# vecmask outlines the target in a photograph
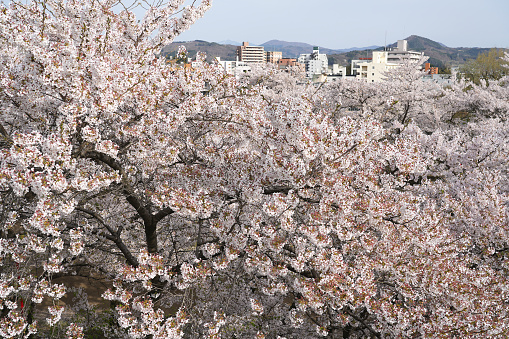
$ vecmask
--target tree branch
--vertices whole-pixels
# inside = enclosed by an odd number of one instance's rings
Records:
[[[130,251],[120,238],[120,234],[112,229],[109,225],[105,223],[104,219],[97,213],[79,206],[75,209],[87,214],[93,217],[110,232],[111,236],[107,236],[107,238],[115,243],[126,259],[131,265],[135,267],[139,266],[138,260],[132,255]]]

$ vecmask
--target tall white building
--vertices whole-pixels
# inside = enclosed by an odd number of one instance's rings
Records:
[[[311,78],[316,74],[323,74],[328,72],[328,59],[326,54],[319,54],[319,47],[313,47],[313,53],[309,54],[301,54],[298,59],[298,62],[305,65],[306,77]]]

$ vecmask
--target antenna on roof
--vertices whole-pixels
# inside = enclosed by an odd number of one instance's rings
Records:
[[[384,50],[385,51],[387,51],[387,29],[385,32]]]

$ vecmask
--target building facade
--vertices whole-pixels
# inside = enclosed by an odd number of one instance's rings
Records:
[[[282,59],[282,52],[278,51],[265,51],[266,58],[266,62],[268,63],[277,64],[278,62],[278,60]]]
[[[357,60],[352,60],[351,67],[351,74],[357,78],[370,82],[379,82],[385,80],[386,76],[385,77],[386,72],[399,67],[406,62],[414,62],[416,63],[422,60],[424,54],[420,52],[410,51],[408,49],[408,44],[406,40],[398,40],[397,46],[394,50],[374,51],[372,53],[372,58],[365,58]]]
[[[222,60],[218,57],[216,57],[217,64],[225,73],[233,75],[239,75],[242,73],[246,73],[251,71],[251,67],[247,62],[241,61],[226,61]]]
[[[290,67],[297,67],[302,71],[306,70],[305,69],[304,65],[298,62],[297,59],[293,58],[280,58],[277,63],[278,69],[283,70],[285,70],[289,68]]]
[[[438,67],[431,67],[431,64],[429,63],[425,63],[425,70],[424,70],[426,74],[439,74],[439,70]]]
[[[408,42],[405,40],[398,40],[396,49],[390,50],[387,51],[387,63],[401,63],[407,60],[411,62],[418,62],[425,55],[421,52],[411,51],[408,50]]]
[[[309,54],[301,54],[298,59],[298,62],[305,65],[306,77],[311,78],[316,74],[326,74],[328,71],[328,59],[326,54],[319,54],[319,47],[313,47],[313,53]]]
[[[249,64],[254,63],[266,63],[266,55],[263,46],[250,46],[248,42],[243,42],[243,44],[237,47],[237,57],[239,61],[245,62]]]

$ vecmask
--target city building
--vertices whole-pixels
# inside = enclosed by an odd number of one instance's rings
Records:
[[[363,63],[368,62],[372,60],[372,58],[365,57],[367,58],[362,58],[356,59],[351,61],[351,75],[353,76],[357,76],[355,75],[360,74],[360,64]]]
[[[254,63],[265,63],[267,58],[263,46],[250,46],[248,42],[243,42],[243,44],[237,47],[237,57],[239,61],[245,62],[249,64]]]
[[[424,56],[424,52],[408,51],[408,44],[407,40],[398,40],[396,49],[391,50],[387,50],[387,63],[401,63],[406,61],[404,60],[408,60],[412,62],[417,62]]]
[[[246,73],[250,71],[251,71],[251,67],[247,62],[243,61],[235,60],[237,61],[225,61],[220,59],[220,57],[215,57],[217,64],[225,73],[238,76],[242,73]]]
[[[269,63],[277,64],[278,62],[278,60],[282,59],[282,52],[278,51],[265,51],[266,58],[266,62]]]
[[[346,76],[347,71],[345,66],[341,66],[338,64],[333,64],[332,67],[329,67],[328,70],[326,77],[326,81],[329,82],[333,82],[341,80],[339,79],[344,79]]]
[[[427,74],[422,77],[422,81],[425,82],[433,82],[439,84],[443,86],[451,85],[454,81],[452,75],[448,74]]]
[[[328,71],[328,59],[326,54],[319,54],[319,47],[313,47],[313,53],[309,54],[301,54],[298,59],[298,62],[305,65],[306,77],[311,79],[316,74],[326,74]]]
[[[346,68],[345,66],[341,66],[338,64],[333,64],[331,68],[330,66],[328,69],[327,75],[334,76],[342,76],[342,77],[346,76]]]
[[[390,70],[398,67],[402,64],[398,63],[388,63],[388,51],[373,51],[371,60],[352,60],[352,75],[356,75],[356,78],[365,80],[368,82],[379,82],[385,80],[385,73]]]
[[[425,70],[424,70],[426,74],[439,74],[439,70],[438,67],[431,67],[430,63],[425,63]]]
[[[408,51],[408,44],[406,40],[398,40],[397,46],[394,50],[374,51],[373,50],[371,58],[361,58],[357,60],[352,60],[351,65],[351,74],[357,78],[365,80],[368,82],[379,82],[385,80],[385,73],[391,70],[401,66],[402,63],[409,62],[418,62],[423,59],[424,54],[422,52]]]
[[[283,70],[285,70],[289,68],[290,67],[297,67],[304,71],[304,65],[297,62],[297,59],[293,58],[282,58],[277,61],[277,63],[278,69]]]

